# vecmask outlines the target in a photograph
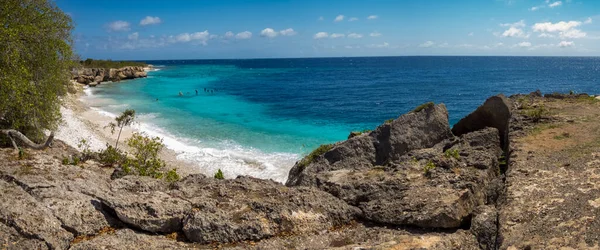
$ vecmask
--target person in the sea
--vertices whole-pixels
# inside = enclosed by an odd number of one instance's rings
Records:
[[[204,92],[207,92],[207,90],[208,89],[204,88]]]
[[[179,95],[179,96],[183,96],[183,94],[180,90]]]
[[[197,96],[198,94],[198,90],[196,88],[195,92]]]

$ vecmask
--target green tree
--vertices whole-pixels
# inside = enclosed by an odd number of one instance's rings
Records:
[[[122,164],[126,172],[129,172],[134,169],[138,175],[145,176],[150,176],[156,178],[162,178],[163,174],[162,170],[166,165],[165,161],[159,158],[158,154],[164,146],[160,137],[148,137],[144,134],[134,133],[127,141],[128,146],[132,149],[133,158],[129,158]]]
[[[74,64],[73,57],[71,33],[73,26],[71,18],[57,7],[53,1],[45,0],[3,0],[0,8],[0,130],[15,142],[12,137],[16,137],[23,141],[22,137],[15,135],[20,132],[35,142],[41,142],[44,136],[43,130],[53,131],[57,129],[61,117],[60,112],[60,96],[66,93],[66,87],[69,82],[69,70]]]
[[[119,131],[115,146],[115,150],[116,149],[118,148],[118,144],[123,127],[128,126],[132,124],[135,118],[135,110],[129,109],[127,109],[119,116],[115,118],[116,123],[113,122],[109,123],[108,127],[110,127],[112,133],[114,134],[116,128],[118,127]]]

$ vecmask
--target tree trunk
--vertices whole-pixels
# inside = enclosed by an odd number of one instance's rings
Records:
[[[117,140],[116,139],[115,149],[117,149],[118,145],[118,144],[120,137],[123,127],[124,126],[121,126],[119,132]]]
[[[22,142],[22,144],[26,147],[37,150],[42,150],[48,148],[52,142],[54,137],[54,132],[51,132],[50,136],[49,136],[44,144],[37,144],[33,142],[20,132],[16,130],[12,129],[2,129],[4,130],[0,130],[0,132],[6,135],[11,141],[15,149],[18,150],[17,143],[16,145],[15,138]]]

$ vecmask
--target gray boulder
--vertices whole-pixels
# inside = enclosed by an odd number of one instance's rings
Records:
[[[448,121],[448,115],[445,105],[441,104],[437,105],[430,104],[425,106],[420,110],[407,113],[392,121],[379,126],[375,131],[350,138],[345,141],[335,144],[332,149],[308,163],[304,160],[297,162],[290,171],[286,185],[291,187],[300,185],[307,186],[316,185],[319,181],[316,176],[320,173],[344,169],[368,169],[377,165],[383,165],[389,162],[397,160],[408,152],[412,150],[432,147],[441,141],[452,137]]]
[[[471,227],[471,231],[477,238],[480,248],[488,250],[495,249],[497,244],[496,240],[498,235],[498,213],[494,207],[488,206],[479,206],[475,211],[475,215],[472,220]]]
[[[241,177],[231,180],[218,180],[200,175],[192,175],[177,183],[175,195],[184,197],[192,203],[193,209],[184,221],[183,231],[189,240],[200,243],[221,242],[236,242],[250,240],[259,240],[285,234],[313,233],[347,224],[354,219],[359,210],[326,193],[312,188],[289,188],[270,180],[262,180],[249,177]]]
[[[36,239],[44,241],[50,249],[65,249],[69,247],[69,242],[73,239],[73,235],[61,227],[61,222],[53,216],[51,211],[37,202],[33,197],[17,185],[0,180],[0,208],[0,224],[4,224],[9,225],[22,235],[29,239]],[[34,241],[30,244],[36,244]]]
[[[489,98],[479,107],[473,112],[454,125],[452,132],[454,135],[459,136],[471,132],[483,129],[487,127],[497,128],[501,139],[501,148],[506,152],[508,152],[509,146],[509,125],[511,117],[511,102],[503,95],[497,95]]]
[[[33,238],[29,238],[22,235],[13,228],[6,225],[0,222],[0,245],[1,249],[11,250],[34,249],[48,249],[48,247],[44,241],[37,239]]]
[[[100,235],[90,240],[76,243],[71,246],[70,250],[96,250],[94,249],[102,250],[106,249],[117,250],[142,249],[194,249],[195,247],[190,244],[183,243],[161,235],[153,235],[140,232],[125,228],[126,229],[120,229],[113,233]]]
[[[130,176],[126,176],[111,183],[111,193],[101,199],[103,202],[114,211],[120,220],[128,224],[145,231],[159,233],[170,233],[178,231],[182,228],[182,221],[186,212],[191,211],[191,204],[185,200],[169,195],[164,189],[165,185],[156,185],[157,180],[150,177]]]

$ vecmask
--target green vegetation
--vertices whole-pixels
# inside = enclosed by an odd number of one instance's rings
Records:
[[[78,143],[77,145],[81,154],[81,160],[85,162],[86,161],[92,159],[94,154],[90,148],[90,142],[84,138],[81,138]]]
[[[325,144],[321,145],[316,149],[297,163],[300,166],[304,167],[313,162],[318,156],[322,155],[327,152],[333,148],[333,144]]]
[[[444,152],[445,157],[448,158],[453,158],[457,160],[460,160],[460,156],[459,151],[458,149],[451,150],[453,149],[449,149]]]
[[[122,165],[123,169],[127,172],[134,171],[136,175],[145,176],[150,176],[158,179],[162,178],[164,173],[161,170],[165,168],[166,164],[163,160],[158,157],[158,153],[164,146],[160,137],[148,137],[143,134],[135,133],[127,140],[127,144],[132,150],[133,158],[126,158]]]
[[[540,105],[540,106],[524,111],[524,115],[532,119],[533,122],[536,123],[540,121],[547,113],[547,111],[543,105]]]
[[[387,123],[392,123],[394,121],[393,117],[392,119],[389,119],[384,122],[384,123],[389,124]]]
[[[174,168],[166,172],[164,179],[168,182],[171,183],[178,181],[180,178],[180,176],[178,174],[176,169]]]
[[[568,138],[570,138],[570,134],[566,132],[563,132],[562,134],[552,137],[556,140],[562,140]]]
[[[429,102],[422,104],[417,107],[412,111],[414,112],[419,112],[423,110],[434,106],[435,104],[432,102]]]
[[[126,157],[124,153],[117,149],[107,144],[105,149],[99,152],[99,162],[105,165],[106,166],[111,166],[111,167],[121,163],[125,161]]]
[[[113,122],[109,123],[107,127],[111,128],[111,133],[114,134],[115,130],[115,128],[119,128],[119,131],[115,146],[115,148],[118,148],[118,144],[123,127],[128,126],[132,124],[135,118],[135,110],[129,109],[127,109],[119,116],[115,118],[116,123]]]
[[[144,67],[148,65],[144,62],[126,61],[99,60],[96,60],[88,58],[88,59],[79,62],[83,67],[90,68],[120,68],[128,66],[140,66]]]
[[[431,175],[431,171],[436,168],[436,165],[431,161],[430,161],[423,167],[424,175],[429,176]]]
[[[214,178],[216,179],[220,179],[220,180],[224,179],[224,176],[222,171],[220,170],[222,169],[217,169],[219,170],[215,173]]]
[[[3,0],[0,6],[0,42],[2,49],[0,49],[0,129],[16,129],[35,142],[41,142],[45,137],[44,130],[53,131],[57,129],[60,118],[60,97],[66,93],[69,77],[69,69],[74,66],[71,35],[73,28],[71,17],[60,10],[53,1],[45,0]],[[4,144],[8,141],[1,141],[0,144]]]

